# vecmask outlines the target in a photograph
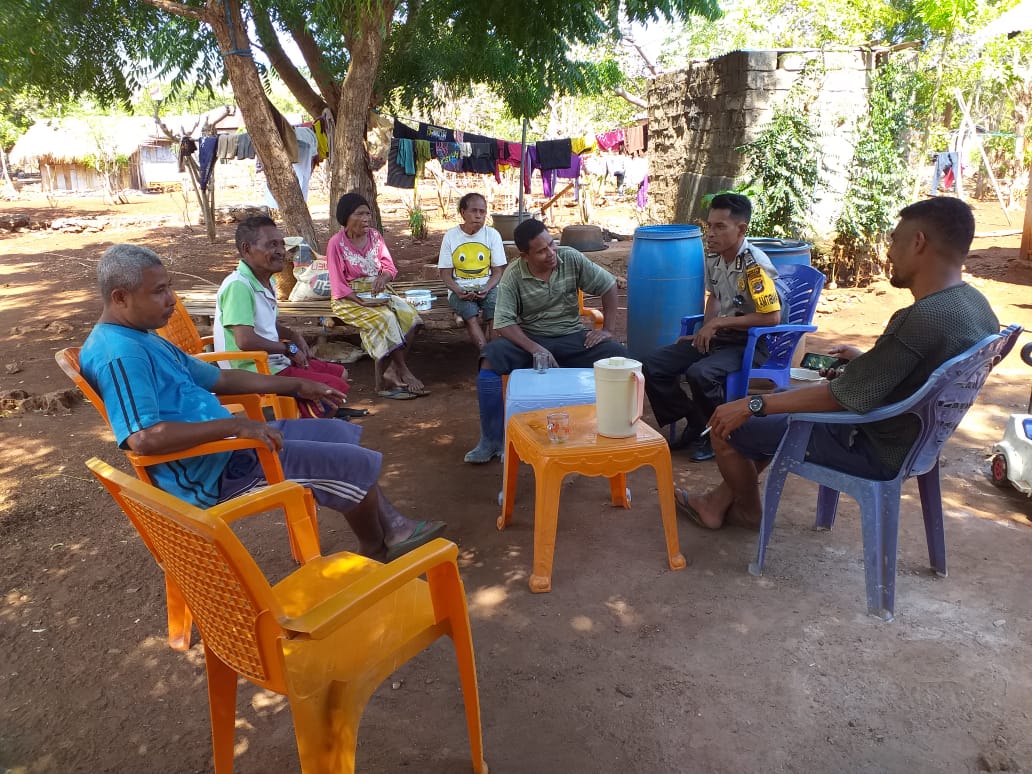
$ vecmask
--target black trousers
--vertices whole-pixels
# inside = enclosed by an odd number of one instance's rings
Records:
[[[655,350],[642,361],[645,389],[659,426],[671,424],[683,418],[687,419],[689,431],[697,433],[703,429],[716,407],[725,401],[725,382],[727,374],[741,369],[744,345],[712,342],[710,353],[701,353],[689,341],[681,341]],[[686,374],[690,395],[681,387],[681,375]],[[758,354],[761,363],[766,357]]]

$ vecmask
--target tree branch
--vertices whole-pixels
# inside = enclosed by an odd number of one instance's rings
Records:
[[[334,78],[327,68],[321,51],[317,42],[304,26],[294,28],[288,24],[288,30],[294,39],[327,106],[333,114],[337,115],[341,91],[340,85]]]
[[[175,0],[143,0],[143,2],[153,7],[171,14],[201,22],[207,21],[207,15],[204,10],[186,5]]]
[[[289,59],[282,47],[267,11],[260,7],[255,7],[252,17],[259,40],[271,65],[300,104],[312,117],[319,117],[327,104]]]
[[[647,108],[648,104],[646,100],[636,95],[631,94],[621,87],[618,87],[613,90],[615,95],[620,96],[633,105],[643,108]]]
[[[641,58],[652,76],[656,76],[660,73],[641,47],[634,38],[632,34],[625,34],[621,30],[621,43],[634,49]]]

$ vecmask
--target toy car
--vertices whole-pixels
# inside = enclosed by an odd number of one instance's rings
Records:
[[[1002,487],[1012,485],[1019,491],[1032,498],[1032,395],[1031,393],[1026,414],[1013,414],[1008,420],[1003,439],[993,447],[990,463],[990,477],[993,484]],[[1024,346],[1021,352],[1021,357],[1026,364],[1032,366],[1032,342]]]

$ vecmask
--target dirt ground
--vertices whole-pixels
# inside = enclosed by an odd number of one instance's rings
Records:
[[[523,468],[513,528],[495,531],[501,465],[470,467],[461,460],[478,436],[473,350],[461,330],[428,330],[413,349],[412,366],[434,392],[426,399],[399,403],[375,398],[369,360],[352,365],[353,405],[369,407],[364,442],[384,452],[383,486],[403,512],[448,520],[447,536],[459,545],[477,652],[487,757],[493,774],[672,772],[949,772],[1032,770],[1032,600],[1025,587],[1032,544],[1031,502],[987,482],[986,451],[1001,436],[1006,416],[1025,409],[1032,373],[1015,354],[1000,366],[943,455],[950,577],[942,580],[929,572],[916,486],[907,485],[903,504],[895,622],[867,617],[857,507],[844,497],[835,531],[813,532],[815,487],[793,482],[783,500],[764,578],[745,572],[755,552],[755,534],[730,529],[713,533],[678,524],[688,569],[671,573],[666,565],[654,478],[649,469],[631,475],[632,510],[611,509],[604,481],[572,476],[564,485],[552,594],[532,595],[526,588],[532,554],[532,473]],[[82,403],[44,412],[6,411],[0,418],[0,560],[3,600],[0,619],[0,772],[204,772],[212,766],[202,653],[197,638],[187,655],[166,648],[162,576],[129,524],[82,465],[92,455],[128,467],[95,411]],[[138,196],[117,209],[91,199],[60,199],[57,209],[30,197],[0,205],[0,215],[25,214],[33,222],[76,215],[108,218],[97,230],[32,229],[0,234],[0,365],[3,388],[39,395],[69,387],[53,360],[54,350],[81,343],[101,309],[93,288],[96,261],[105,247],[120,240],[149,245],[167,258],[177,284],[219,279],[234,265],[230,226],[219,227],[220,244],[209,246],[200,227],[186,228],[170,195]],[[439,642],[381,685],[365,713],[359,748],[359,771],[468,772],[468,749],[451,647]],[[298,769],[288,708],[283,698],[240,684],[237,772],[290,772]],[[1004,321],[1032,326],[1032,267],[1017,262],[1018,237],[978,238],[967,270]],[[808,350],[844,340],[868,345],[908,295],[881,283],[865,290],[827,290]],[[387,207],[389,241],[407,280],[433,261],[446,220],[434,220],[430,241],[413,244],[397,208]],[[274,580],[293,569],[280,520],[271,517],[246,524],[243,536]],[[718,476],[714,463],[694,465],[675,453],[675,479],[688,488],[706,487]],[[323,546],[331,551],[355,546],[343,520],[322,514]],[[1005,229],[998,207],[979,205],[979,231]],[[622,274],[629,244],[593,254]],[[313,338],[321,333],[316,320],[304,321]],[[598,209],[595,221],[606,226],[610,211]]]

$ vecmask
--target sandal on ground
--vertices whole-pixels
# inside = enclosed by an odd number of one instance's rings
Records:
[[[713,530],[714,528],[710,527],[704,523],[699,514],[688,502],[688,494],[686,490],[675,487],[675,503],[677,511],[693,524],[704,529]]]
[[[395,400],[411,400],[416,398],[417,396],[401,386],[389,389],[380,391],[376,394],[380,397]]]
[[[443,533],[446,527],[446,523],[439,521],[420,521],[407,539],[387,548],[385,561],[389,562],[425,544]]]

